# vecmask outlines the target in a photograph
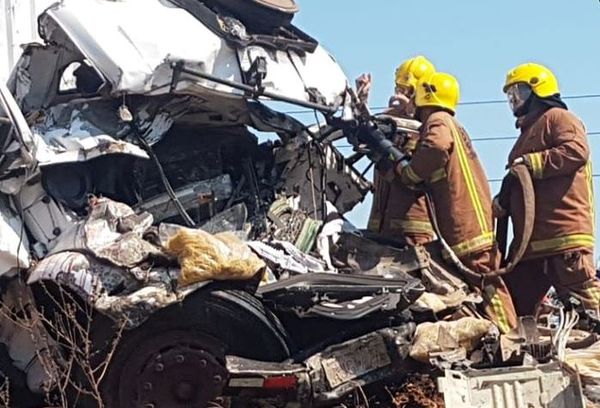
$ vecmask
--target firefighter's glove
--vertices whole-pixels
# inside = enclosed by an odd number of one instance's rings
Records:
[[[394,177],[394,172],[395,162],[387,158],[383,158],[376,162],[375,168],[386,181],[391,181]]]
[[[512,174],[512,169],[516,166],[522,164],[526,166],[530,171],[532,171],[532,167],[531,162],[528,156],[526,154],[525,156],[521,156],[515,159],[510,165],[511,166],[507,166],[511,171]]]
[[[376,163],[378,163],[383,160],[388,160],[394,163],[403,158],[403,154],[394,144],[391,140],[389,140],[383,132],[375,126],[371,124],[367,124],[360,127],[358,137],[360,142],[366,144],[370,151],[367,156]]]

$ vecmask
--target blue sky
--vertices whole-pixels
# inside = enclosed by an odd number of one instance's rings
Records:
[[[370,103],[375,106],[385,105],[393,89],[393,71],[402,60],[421,53],[431,59],[440,71],[446,71],[456,76],[461,84],[461,101],[471,101],[505,99],[501,89],[507,70],[518,64],[531,61],[548,65],[557,75],[563,95],[600,94],[600,54],[598,47],[600,36],[600,2],[596,0],[528,0],[478,1],[474,0],[448,1],[422,0],[418,1],[382,0],[297,0],[301,9],[294,22],[320,41],[335,57],[351,80],[363,72],[371,72],[374,80]],[[460,106],[456,116],[467,128],[472,138],[500,136],[517,136],[513,118],[506,104]],[[501,178],[508,153],[514,141],[474,142],[489,178]],[[567,101],[570,109],[583,119],[589,131],[600,131],[600,98]],[[371,197],[348,216],[358,227],[366,225]],[[600,173],[600,135],[590,137],[596,173]],[[600,178],[595,178],[596,193],[600,192]],[[492,183],[492,192],[498,191],[499,183]]]

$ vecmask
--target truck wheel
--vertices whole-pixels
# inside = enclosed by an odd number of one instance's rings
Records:
[[[125,333],[114,354],[102,386],[102,390],[107,408],[127,408],[134,407],[157,408],[203,408],[212,400],[220,394],[227,380],[224,358],[227,353],[244,357],[272,361],[281,361],[290,356],[287,334],[275,316],[266,310],[258,300],[248,293],[237,290],[201,290],[187,297],[182,304],[174,305],[156,313],[146,322],[137,328]]]

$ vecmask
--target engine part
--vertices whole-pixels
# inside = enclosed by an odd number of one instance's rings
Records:
[[[233,189],[231,178],[227,173],[214,178],[193,183],[175,191],[175,195],[185,210],[189,211],[203,204],[212,204],[219,201],[223,201],[227,199],[231,196]],[[165,193],[154,198],[146,201],[137,206],[136,210],[149,212],[153,215],[155,220],[158,222],[177,216],[179,213],[168,194]]]

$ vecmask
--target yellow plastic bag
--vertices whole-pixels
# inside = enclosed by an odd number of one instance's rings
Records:
[[[182,228],[178,231],[166,242],[166,249],[172,254],[177,256],[181,269],[181,273],[178,280],[180,286],[184,286],[199,282],[210,280],[246,280],[251,278],[266,267],[265,263],[253,253],[247,245],[233,234],[228,232],[221,233],[214,235],[201,230],[195,230]]]
[[[413,344],[411,348],[410,355],[413,359],[423,363],[429,363],[430,353],[450,351],[463,347],[469,353],[473,351],[478,345],[481,339],[495,327],[491,321],[470,317],[466,317],[458,320],[449,322],[443,321],[433,323],[427,322],[421,324],[417,327]]]

